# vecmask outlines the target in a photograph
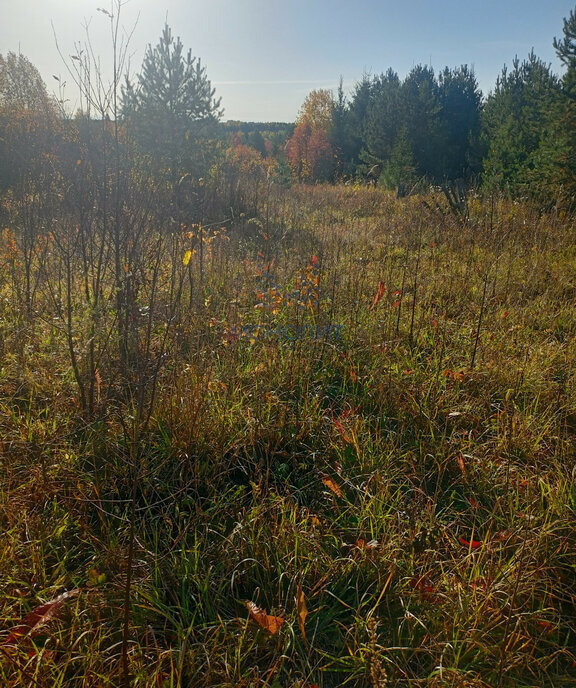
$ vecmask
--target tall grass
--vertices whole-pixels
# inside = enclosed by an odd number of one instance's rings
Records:
[[[230,216],[207,192],[204,218],[192,218],[175,209],[169,192],[135,173],[127,179],[120,211],[86,200],[82,186],[67,204],[49,195],[5,198],[5,225],[0,252],[2,331],[0,513],[3,640],[27,613],[66,590],[81,589],[53,617],[14,644],[0,645],[0,674],[3,686],[117,686],[124,680],[138,686],[569,686],[576,680],[574,584],[576,395],[574,391],[576,266],[573,219],[503,199],[471,198],[465,221],[434,194],[398,199],[384,190],[354,186],[269,188],[246,214]],[[273,634],[247,610],[248,601],[283,621]],[[298,595],[303,595],[309,615],[299,618]]]

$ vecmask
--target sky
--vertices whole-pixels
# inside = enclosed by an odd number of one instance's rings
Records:
[[[379,74],[391,67],[403,78],[417,63],[431,65],[435,70],[467,64],[473,67],[481,88],[486,95],[493,87],[504,64],[510,65],[517,54],[522,60],[532,49],[559,74],[562,70],[552,46],[553,37],[562,37],[563,20],[576,5],[574,0],[334,0],[124,0],[119,13],[122,36],[130,37],[127,53],[132,76],[138,74],[147,45],[156,45],[166,21],[192,55],[199,57],[224,107],[224,120],[293,122],[306,95],[315,88],[337,89],[340,77],[348,94],[363,74]],[[112,69],[110,20],[98,7],[111,11],[119,0],[0,0],[0,53],[21,52],[38,68],[50,91],[65,98],[67,108],[73,113],[80,104],[78,93],[67,70],[71,55],[89,39],[105,80],[110,80]],[[62,94],[58,90],[58,84],[66,84]]]

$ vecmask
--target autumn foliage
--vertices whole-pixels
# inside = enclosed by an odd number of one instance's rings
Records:
[[[310,182],[329,180],[335,168],[334,153],[325,130],[305,122],[296,126],[293,136],[286,145],[286,159],[291,168],[294,175],[299,181]]]

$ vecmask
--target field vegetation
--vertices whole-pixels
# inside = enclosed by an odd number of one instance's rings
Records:
[[[32,237],[4,229],[2,252],[2,582],[2,616],[8,628],[25,625],[3,639],[1,669],[3,685],[120,686],[123,667],[135,685],[244,686],[418,686],[571,685],[576,675],[574,577],[576,399],[574,395],[575,273],[574,221],[561,213],[539,214],[525,205],[494,197],[470,199],[470,217],[463,222],[439,196],[399,198],[375,187],[320,187],[271,188],[259,214],[223,227],[185,228],[157,215],[159,199],[143,204],[120,260],[121,283],[114,274],[114,249],[94,217],[89,234],[67,212]],[[41,226],[41,200],[27,197],[22,205],[11,200],[11,221]],[[42,606],[53,599],[58,614],[42,623]],[[290,324],[300,329],[296,340],[273,333]]]
[[[67,687],[398,688],[561,687],[576,683],[576,228],[567,163],[573,130],[560,140],[553,116],[544,135],[521,161],[495,148],[462,178],[459,165],[441,179],[412,157],[410,129],[401,129],[389,150],[379,144],[377,115],[391,90],[409,94],[416,75],[434,81],[425,69],[401,84],[391,73],[357,89],[376,94],[358,154],[333,153],[335,132],[348,131],[359,109],[314,94],[295,127],[218,125],[219,105],[203,68],[166,29],[157,48],[148,50],[142,80],[119,86],[124,46],[112,43],[118,69],[107,92],[95,78],[89,51],[72,57],[86,107],[73,118],[64,117],[23,55],[0,58],[0,530],[0,681],[3,686]],[[159,102],[157,87],[165,65],[178,65],[189,96],[178,101],[179,87]],[[555,117],[566,116],[574,65],[563,83],[555,79]],[[437,86],[474,79],[463,69],[445,72]],[[328,175],[326,152],[340,172],[328,183],[304,184]],[[499,108],[483,103],[472,87],[470,100],[496,120]],[[527,192],[539,163],[549,182]],[[535,59],[517,73],[543,76]],[[570,16],[561,47],[570,55]],[[494,141],[506,142],[507,113]],[[462,163],[473,158],[453,141]],[[115,28],[118,14],[103,12]]]

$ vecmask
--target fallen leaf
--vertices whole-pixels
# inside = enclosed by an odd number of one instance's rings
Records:
[[[281,626],[285,622],[284,618],[277,616],[268,615],[266,611],[257,606],[256,604],[247,600],[246,605],[251,616],[256,623],[272,634],[276,634]]]
[[[459,542],[463,545],[469,548],[476,549],[481,547],[482,546],[482,542],[477,540],[472,540],[470,541],[463,537],[459,537]]]
[[[446,369],[442,373],[444,377],[452,379],[461,382],[465,380],[465,375],[463,371],[455,371],[450,369]]]
[[[306,641],[305,621],[308,614],[305,598],[301,585],[298,585],[297,591],[295,599],[297,608],[297,621],[303,637]]]
[[[331,490],[335,494],[339,497],[343,496],[340,488],[334,480],[328,476],[323,476],[322,479],[323,484]]]
[[[55,617],[63,603],[65,601],[79,594],[81,589],[75,589],[62,594],[50,601],[33,609],[30,613],[26,615],[20,624],[12,628],[8,636],[1,645],[8,646],[16,646],[24,637],[29,636],[33,637],[37,632],[39,628]]]

